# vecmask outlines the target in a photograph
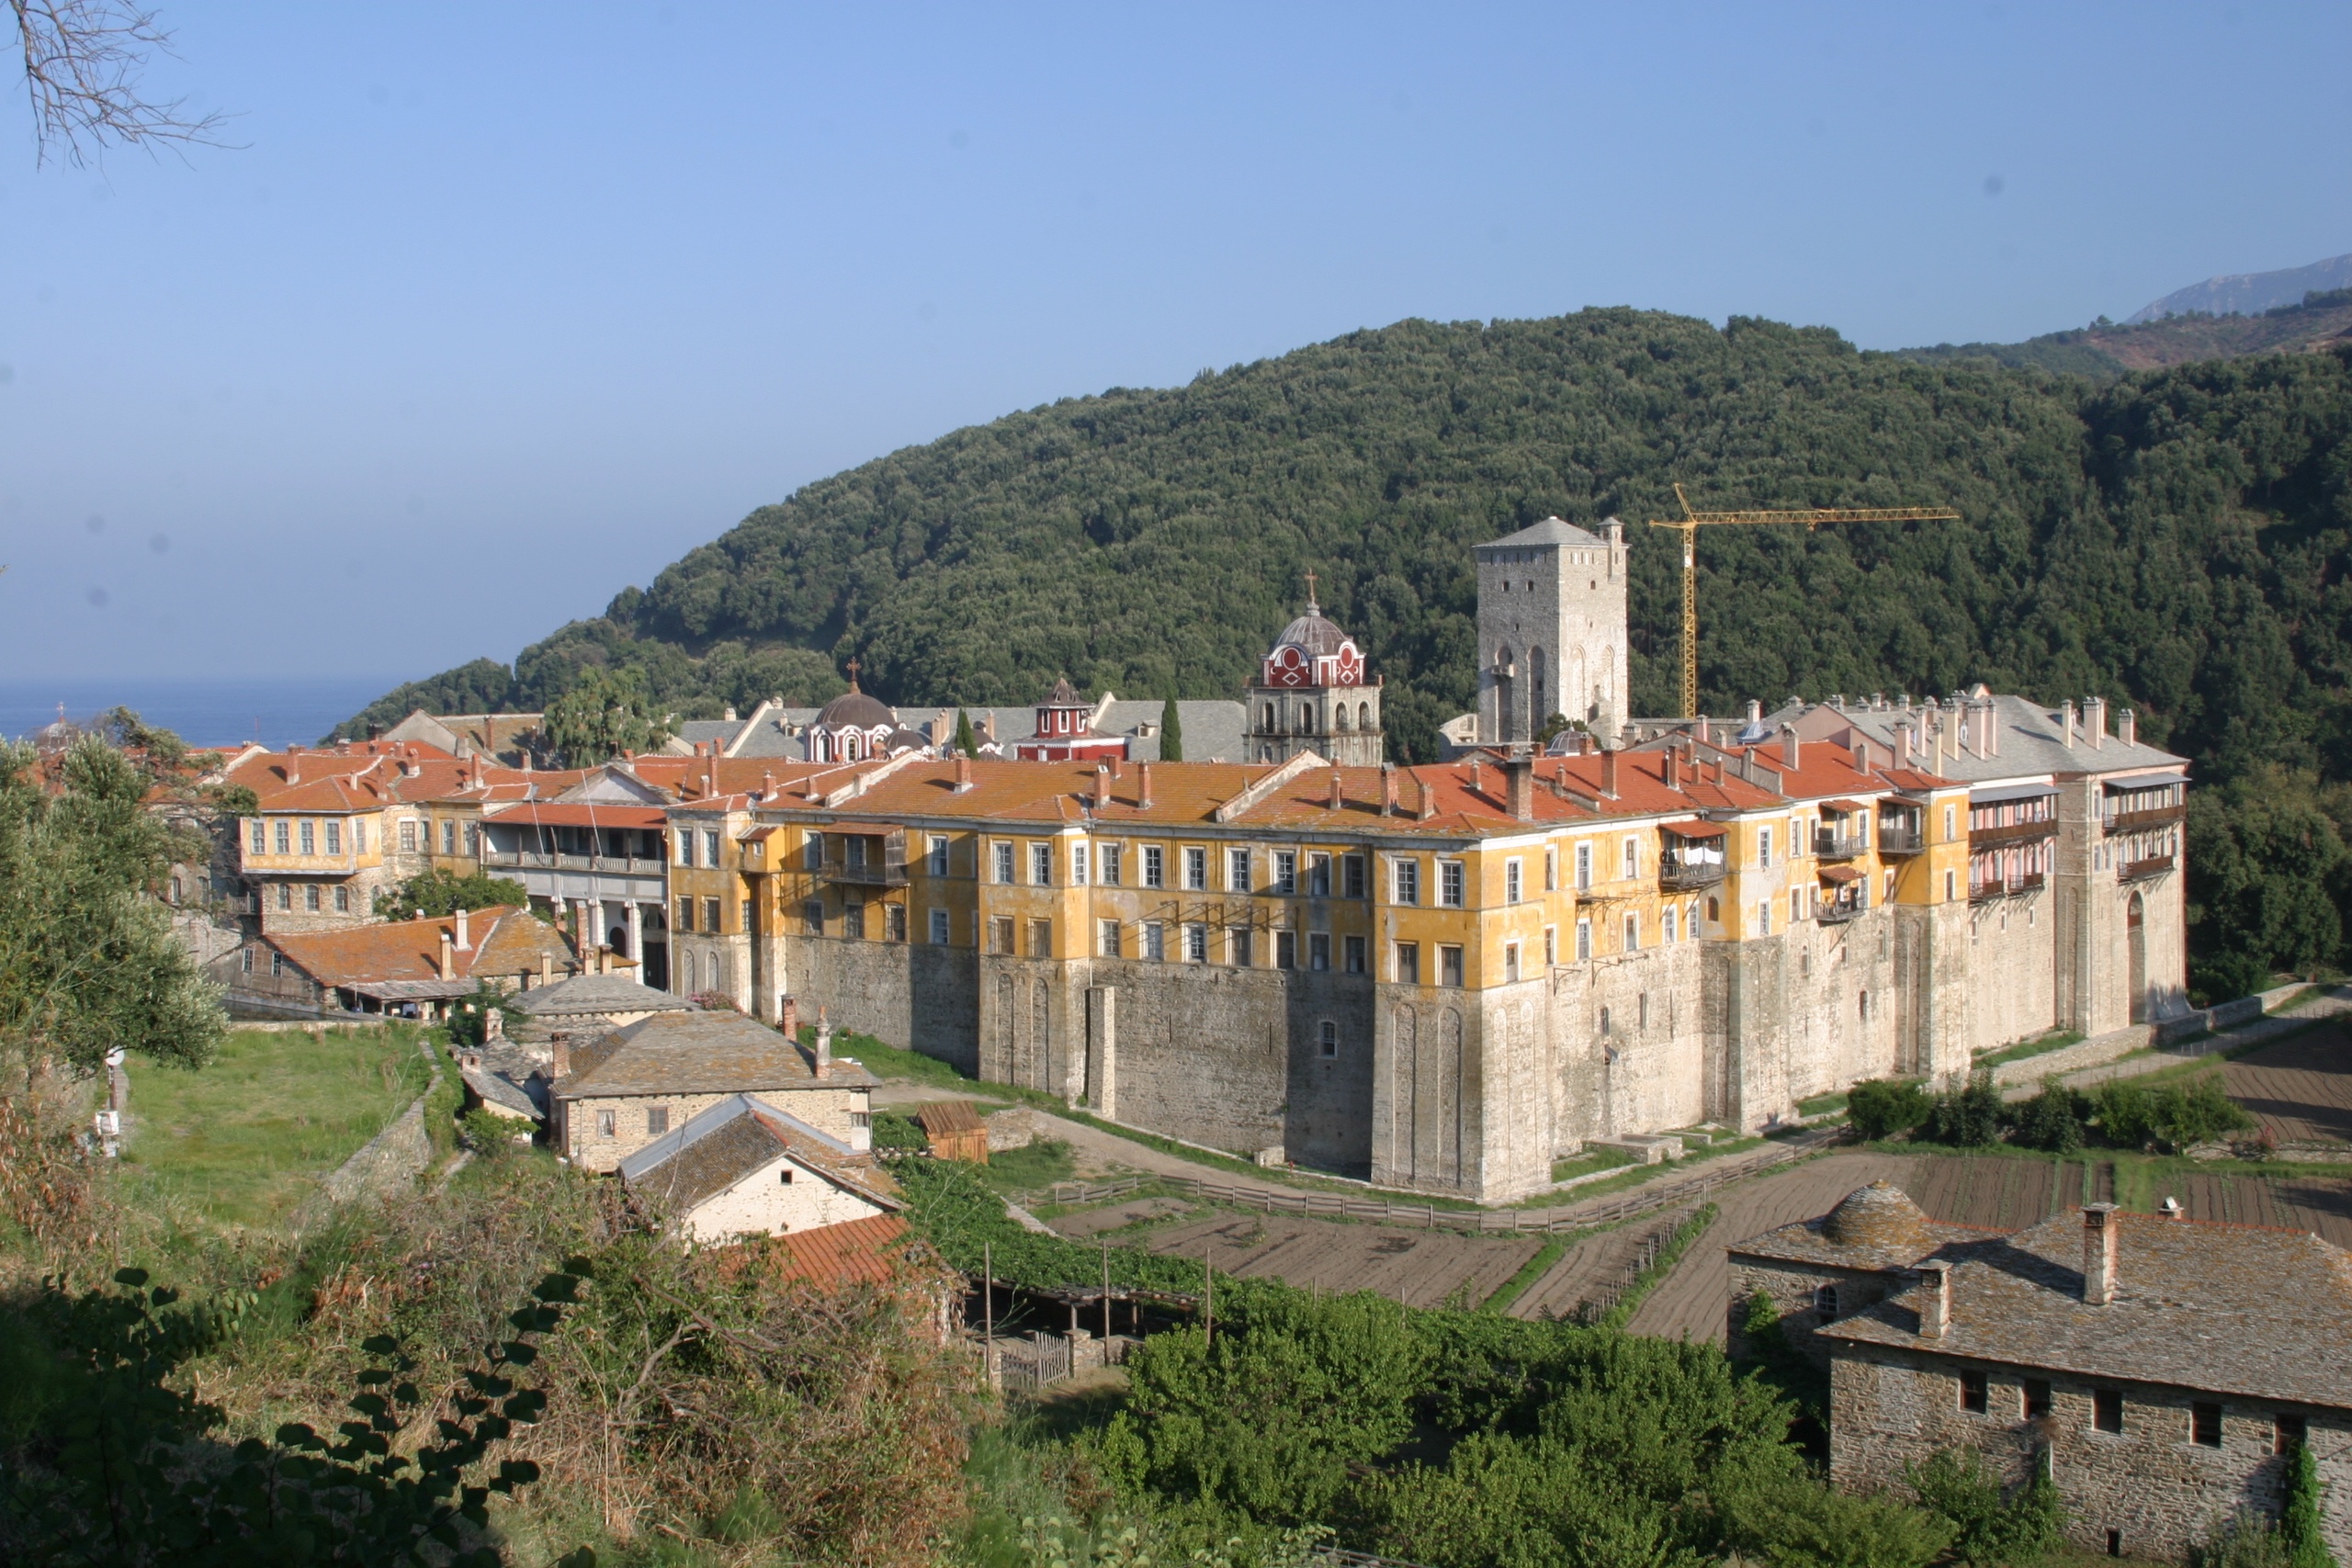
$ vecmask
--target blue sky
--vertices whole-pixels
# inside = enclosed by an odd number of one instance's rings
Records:
[[[2114,316],[2210,274],[2288,267],[2352,249],[2351,7],[2233,6],[306,6],[159,0],[179,46],[158,82],[232,114],[235,148],[37,167],[20,96],[0,100],[0,671],[11,676],[424,674],[482,654],[503,658],[805,481],[1010,410],[1115,385],[1160,385],[1400,317],[1523,318],[1611,303],[1832,325],[1866,347],[2025,336]]]

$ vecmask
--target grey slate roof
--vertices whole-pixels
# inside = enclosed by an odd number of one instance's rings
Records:
[[[807,760],[806,730],[820,711],[815,708],[774,706],[736,720],[687,721],[678,726],[680,738],[696,742],[718,739],[724,754],[738,757]],[[1238,700],[1179,701],[1188,761],[1244,761],[1245,709]],[[1094,732],[1100,735],[1128,735],[1136,761],[1159,761],[1159,739],[1134,733],[1143,724],[1158,725],[1163,705],[1160,698],[1113,700]],[[994,740],[1009,754],[1013,744],[1035,737],[1035,704],[1015,706],[968,706],[975,730],[984,730],[983,716],[992,722]],[[898,710],[899,722],[912,731],[944,712],[952,728],[956,707],[944,705],[903,705]]]
[[[870,1154],[864,1154],[751,1094],[739,1094],[705,1109],[679,1128],[629,1155],[617,1168],[627,1185],[674,1212],[685,1212],[784,1155],[796,1165],[886,1209],[900,1208],[898,1187]]]
[[[1822,1267],[1871,1270],[1910,1267],[1946,1246],[1984,1240],[1987,1231],[1933,1221],[1900,1189],[1882,1179],[1852,1192],[1826,1215],[1788,1224],[1726,1247],[1729,1254]]]
[[[786,1040],[775,1030],[736,1012],[716,1010],[659,1012],[616,1031],[571,1054],[575,1070],[558,1083],[554,1093],[560,1100],[616,1096],[770,1092],[872,1087],[879,1080],[857,1064],[836,1058],[821,1078],[815,1073],[813,1053]]]
[[[542,1121],[546,1118],[548,1083],[539,1061],[526,1053],[492,1043],[479,1048],[480,1066],[459,1067],[461,1078],[483,1101],[503,1107],[516,1115]]]
[[[2102,1307],[2082,1301],[2083,1221],[2079,1213],[2064,1214],[2015,1235],[1942,1247],[1938,1254],[1951,1260],[1950,1327],[1939,1339],[1921,1337],[1915,1292],[1906,1292],[1815,1331],[1830,1341],[1894,1348],[2103,1379],[2152,1382],[2285,1403],[2352,1409],[2352,1360],[2342,1348],[2352,1340],[2352,1254],[2306,1232],[2117,1212],[2110,1219],[2119,1225],[2116,1298]]]
[[[1939,771],[1942,776],[1965,782],[1999,781],[2037,774],[2116,775],[2183,767],[2188,760],[2143,742],[2126,745],[2116,734],[2109,733],[2096,747],[2078,727],[2076,745],[2065,746],[2060,710],[2014,695],[1992,694],[1998,734],[1995,756],[1945,750]],[[1925,709],[1891,705],[1883,711],[1858,705],[1837,710],[1826,705],[1800,704],[1783,707],[1764,720],[1768,729],[1805,716],[1817,725],[1823,714],[1832,714],[1882,746],[1893,749],[1895,726],[1908,719],[1917,735]]]
[[[618,1013],[693,1010],[695,1005],[684,998],[649,987],[620,976],[585,974],[526,991],[510,998],[509,1005],[531,1016],[550,1019],[577,1015],[605,1016]]]
[[[1604,540],[1588,531],[1552,515],[1508,536],[1476,547],[1479,549],[1544,547],[1564,546],[1573,547],[1600,547]]]

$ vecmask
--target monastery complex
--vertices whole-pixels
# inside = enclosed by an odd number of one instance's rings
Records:
[[[233,971],[257,995],[270,977],[320,1007],[384,1005],[316,965],[288,976],[273,935],[363,919],[368,891],[425,864],[516,877],[600,964],[773,1021],[786,1006],[1150,1130],[1233,1151],[1479,1201],[1507,1201],[1548,1185],[1554,1162],[1593,1141],[1709,1124],[1755,1130],[1794,1117],[1799,1101],[1877,1076],[1954,1077],[1983,1049],[2061,1028],[2093,1034],[2186,1010],[2182,759],[2137,740],[2133,715],[1972,690],[1939,698],[1791,703],[1731,720],[1630,716],[1623,534],[1548,520],[1478,548],[1478,709],[1444,727],[1451,761],[1406,768],[1385,760],[1377,660],[1312,604],[1275,641],[1240,705],[1185,704],[1220,761],[1159,761],[1148,722],[1059,688],[1039,706],[1033,736],[966,756],[855,689],[813,715],[763,711],[657,755],[565,772],[455,756],[417,725],[326,752],[247,754],[227,769],[263,800],[238,848],[262,927]]]

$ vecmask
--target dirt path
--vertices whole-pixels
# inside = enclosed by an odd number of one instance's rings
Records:
[[[1570,1249],[1507,1309],[1510,1315],[1524,1319],[1573,1316],[1583,1301],[1612,1301],[1612,1292],[1627,1287],[1638,1270],[1639,1256],[1645,1243],[1652,1235],[1669,1233],[1688,1217],[1693,1206],[1679,1206],[1642,1219],[1590,1239]]]
[[[2330,1025],[2228,1062],[2222,1070],[2226,1093],[2257,1118],[2280,1144],[2352,1143],[2352,1041],[2342,1028]]]

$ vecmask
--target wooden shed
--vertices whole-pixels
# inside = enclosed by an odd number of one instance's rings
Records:
[[[986,1164],[989,1159],[988,1131],[969,1101],[956,1100],[924,1104],[916,1110],[912,1119],[922,1127],[934,1156]]]

